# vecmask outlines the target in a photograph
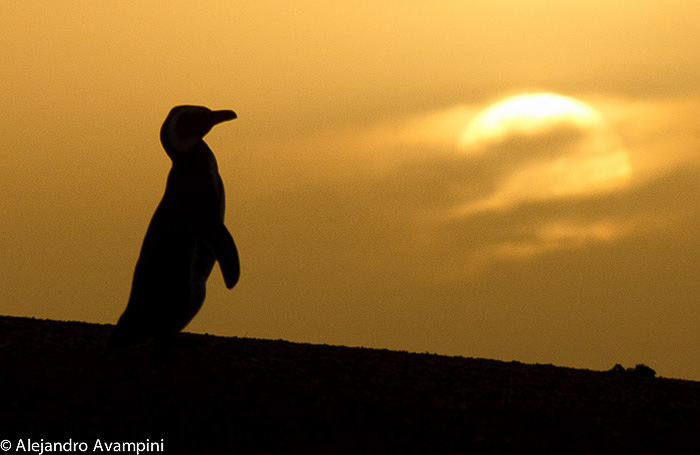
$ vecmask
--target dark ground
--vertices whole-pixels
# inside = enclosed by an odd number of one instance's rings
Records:
[[[184,334],[170,347],[149,345],[108,353],[103,348],[112,326],[0,316],[0,440],[8,439],[14,450],[19,439],[52,442],[86,442],[90,454],[96,441],[142,442],[163,440],[164,453],[216,454],[221,453],[517,453],[529,452],[584,453],[662,452],[700,448],[700,382],[654,378],[647,370],[598,372],[543,365],[378,350]]]

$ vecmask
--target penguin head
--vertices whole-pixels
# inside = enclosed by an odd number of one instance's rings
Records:
[[[233,110],[211,110],[204,106],[182,105],[173,108],[168,115],[162,126],[160,135],[162,144],[168,155],[172,158],[193,149],[203,141],[203,137],[218,123],[235,119],[237,116]]]

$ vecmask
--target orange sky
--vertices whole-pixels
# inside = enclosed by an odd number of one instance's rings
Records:
[[[143,235],[164,188],[169,162],[158,141],[159,127],[172,105],[189,103],[236,110],[240,118],[217,128],[206,138],[218,158],[228,197],[226,221],[240,248],[243,279],[233,291],[226,291],[218,267],[211,276],[207,302],[188,330],[215,334],[387,348],[602,369],[645,362],[662,375],[700,380],[697,348],[700,344],[700,123],[700,5],[694,1],[574,1],[424,2],[403,0],[375,2],[267,1],[141,2],[125,7],[116,2],[3,2],[0,7],[1,152],[0,292],[1,314],[114,323],[124,309]],[[611,190],[558,193],[536,174],[566,154],[603,153],[596,144],[555,128],[531,139],[516,135],[472,155],[457,146],[464,130],[479,112],[507,96],[543,90],[579,99],[600,114],[607,137],[622,149],[632,169],[629,180]]]

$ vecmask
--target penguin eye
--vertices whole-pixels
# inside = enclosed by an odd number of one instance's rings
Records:
[[[176,130],[177,135],[181,138],[195,138],[200,139],[204,137],[211,127],[204,116],[191,114],[183,114],[177,123]]]

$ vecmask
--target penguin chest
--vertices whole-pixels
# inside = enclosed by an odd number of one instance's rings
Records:
[[[222,179],[218,172],[216,161],[212,158],[205,166],[189,169],[184,172],[173,170],[166,189],[166,197],[168,197],[168,192],[172,189],[171,193],[174,207],[180,209],[180,215],[195,222],[202,220],[211,220],[213,216],[220,221],[223,221],[225,206],[225,199]]]

